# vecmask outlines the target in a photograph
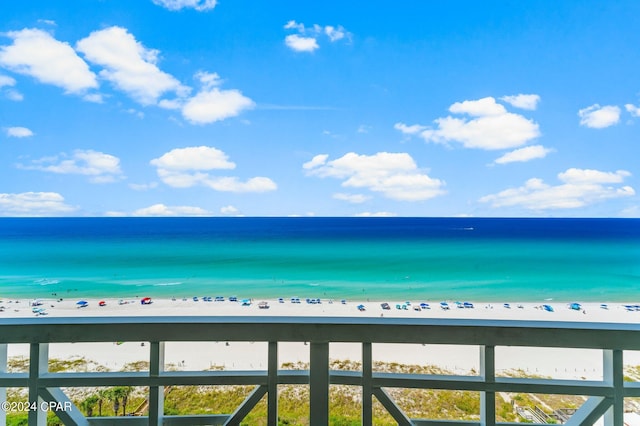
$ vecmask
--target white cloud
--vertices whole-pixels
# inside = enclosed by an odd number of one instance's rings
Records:
[[[204,146],[197,147],[177,148],[170,151],[158,158],[151,161],[151,164],[161,169],[180,171],[187,170],[191,171],[196,170],[233,169],[237,166],[235,163],[228,161],[228,156],[222,151],[212,147]]]
[[[613,172],[605,172],[589,169],[583,169],[571,168],[564,172],[559,174],[558,173],[558,178],[565,183],[578,184],[595,184],[618,183],[622,183],[626,177],[632,176],[628,171],[620,170]]]
[[[316,24],[310,27],[306,27],[303,23],[298,23],[294,20],[290,20],[284,25],[284,29],[289,30],[295,30],[299,34],[291,34],[285,37],[285,44],[291,49],[298,52],[312,52],[319,48],[318,39],[325,36],[332,43],[345,39],[350,41],[351,35],[344,27],[331,25],[323,26]]]
[[[0,47],[0,65],[15,72],[33,77],[43,83],[51,84],[62,88],[68,93],[81,94],[98,87],[96,76],[89,68],[87,64],[80,58],[69,44],[55,39],[47,32],[37,29],[24,29],[20,31],[9,32],[5,34],[14,41],[12,45]]]
[[[553,149],[547,148],[541,145],[534,145],[514,150],[507,153],[495,160],[495,164],[505,164],[513,162],[526,162],[535,159],[543,158],[549,153],[554,151]]]
[[[1,75],[0,73],[0,88],[7,86],[13,87],[16,83],[16,80],[11,77],[5,75]]]
[[[207,124],[233,117],[238,115],[245,110],[254,108],[255,104],[251,99],[245,96],[238,90],[223,90],[218,87],[222,84],[222,80],[217,73],[211,73],[200,71],[195,74],[195,78],[200,82],[202,88],[196,95],[190,98],[178,98],[170,100],[164,99],[159,102],[158,106],[167,109],[181,110],[183,117],[192,124]]]
[[[625,104],[625,108],[627,112],[629,112],[632,116],[636,117],[640,117],[640,108],[632,104]]]
[[[178,188],[185,188],[200,185],[219,191],[232,192],[263,192],[275,190],[277,186],[271,179],[264,177],[255,177],[243,182],[236,177],[227,177],[213,176],[209,172],[213,170],[227,170],[236,168],[236,164],[228,160],[228,156],[223,152],[213,147],[202,146],[198,147],[177,148],[156,159],[151,160],[151,164],[157,167],[158,176],[167,185]]]
[[[25,98],[24,97],[21,93],[16,90],[9,89],[8,91],[7,89],[5,94],[8,99],[14,101],[21,101]]]
[[[103,103],[104,101],[103,97],[101,94],[97,93],[93,93],[85,95],[84,94],[83,99],[86,101],[96,103]]]
[[[536,178],[529,179],[522,187],[510,188],[495,194],[488,195],[481,198],[480,202],[491,203],[493,208],[508,207],[520,207],[535,211],[555,209],[566,209],[579,208],[609,199],[632,196],[636,193],[632,187],[610,184],[621,184],[626,177],[630,176],[629,172],[621,170],[614,172],[604,172],[596,170],[571,168],[564,172],[557,174],[561,184],[554,186],[544,183],[542,179]]]
[[[295,34],[285,36],[285,44],[291,49],[298,52],[312,52],[319,48],[319,46],[316,39],[312,37],[306,37]]]
[[[163,204],[156,204],[148,207],[139,209],[133,212],[131,216],[156,217],[174,217],[197,216],[210,216],[211,213],[199,207],[187,206],[167,206]]]
[[[34,135],[33,131],[25,127],[10,127],[5,129],[7,136],[21,138],[30,137]]]
[[[348,36],[349,35],[342,26],[338,26],[337,28],[332,26],[325,26],[324,29],[325,34],[329,37],[330,41],[333,42],[340,40]]]
[[[539,101],[540,101],[540,96],[536,94],[520,94],[516,95],[510,96],[505,96],[499,99],[510,104],[515,107],[527,110],[535,110]]]
[[[372,198],[372,197],[361,194],[351,194],[341,193],[337,193],[333,195],[334,200],[335,199],[346,201],[350,203],[357,204],[363,203]]]
[[[164,7],[169,10],[174,11],[180,10],[184,8],[192,8],[198,11],[205,11],[214,9],[217,3],[217,0],[152,0],[154,4]]]
[[[428,128],[426,126],[418,125],[419,124],[411,125],[406,125],[405,123],[399,122],[394,125],[395,129],[400,131],[401,133],[409,135],[414,135],[419,133],[423,131]]]
[[[302,33],[305,31],[305,27],[304,24],[300,23],[298,23],[294,20],[291,20],[287,22],[284,27],[286,29],[295,29]]]
[[[150,182],[152,183],[144,184],[139,184],[131,183],[127,186],[133,190],[140,191],[145,191],[153,189],[157,187],[159,183],[155,182]]]
[[[307,170],[315,168],[321,165],[324,165],[329,156],[326,154],[321,154],[314,156],[311,160],[303,164],[303,168]]]
[[[450,106],[449,111],[456,114],[466,114],[474,118],[457,118],[449,116],[436,119],[437,128],[423,130],[420,134],[427,142],[444,143],[451,141],[459,142],[466,148],[475,148],[489,150],[506,149],[520,146],[540,135],[538,124],[518,114],[508,112],[503,105],[498,104],[492,96],[478,100],[458,102]]]
[[[396,217],[397,215],[398,214],[394,213],[382,211],[383,212],[363,212],[353,215],[356,217]]]
[[[140,103],[144,105],[155,104],[160,96],[167,92],[174,92],[181,96],[186,95],[188,89],[172,76],[160,70],[157,66],[159,51],[146,48],[131,35],[125,28],[114,26],[105,29],[93,32],[87,37],[79,41],[76,46],[79,51],[83,53],[86,59],[105,68],[98,74],[103,78],[109,81]]]
[[[220,213],[224,215],[237,215],[239,212],[239,210],[235,207],[231,205],[227,205],[229,206],[225,206],[220,209]]]
[[[22,101],[24,98],[21,93],[14,89],[5,89],[4,92],[7,99],[14,101]],[[0,74],[0,90],[4,87],[14,87],[16,84],[16,80],[11,77],[4,75]]]
[[[182,113],[185,118],[193,124],[207,124],[239,115],[244,110],[253,108],[255,104],[250,98],[246,97],[238,90],[221,90],[217,88],[213,88],[208,90],[203,90],[188,100],[182,107]]]
[[[76,174],[89,176],[92,183],[111,183],[123,178],[119,163],[119,158],[108,154],[91,150],[76,150],[70,155],[63,153],[57,156],[47,157],[32,161],[30,165],[17,164],[19,168],[27,170],[36,170],[61,174]]]
[[[592,106],[579,110],[578,114],[580,118],[580,125],[597,129],[609,127],[618,123],[619,121],[621,111],[619,107],[615,106],[601,106],[597,104],[592,105]]]
[[[367,134],[371,130],[371,126],[365,125],[364,124],[357,127],[357,133],[363,134]]]
[[[418,169],[416,164],[410,155],[406,153],[394,153],[380,152],[370,156],[366,155],[361,155],[351,152],[336,160],[325,162],[328,157],[318,156],[303,165],[309,175],[323,178],[328,177],[343,179],[342,187],[365,188],[377,192],[390,199],[405,201],[419,201],[435,197],[444,193],[444,182],[430,177]]]
[[[61,215],[75,211],[76,208],[65,204],[63,196],[54,192],[27,192],[23,193],[0,193],[0,216],[54,216]]]
[[[38,19],[37,23],[41,23],[52,26],[57,26],[57,24],[54,20],[44,19]]]
[[[206,186],[217,191],[241,193],[248,192],[266,192],[276,190],[278,186],[271,179],[264,177],[257,177],[251,178],[246,181],[241,181],[236,177],[215,177],[209,176],[201,182]]]
[[[635,205],[637,206],[631,206],[624,209],[619,212],[618,217],[629,218],[640,218],[640,206]]]

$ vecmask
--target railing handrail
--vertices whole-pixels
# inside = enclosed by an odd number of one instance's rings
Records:
[[[426,319],[338,317],[214,316],[135,316],[131,317],[88,317],[8,318],[0,319],[0,343],[48,343],[126,341],[200,341],[357,342],[513,346],[640,350],[640,324],[622,323],[463,319]]]

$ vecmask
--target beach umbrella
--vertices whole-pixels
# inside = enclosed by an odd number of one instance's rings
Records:
[[[145,297],[141,299],[141,304],[146,305],[151,304],[152,301],[150,297]]]
[[[76,303],[77,307],[84,307],[88,306],[88,302],[84,300],[81,300]]]

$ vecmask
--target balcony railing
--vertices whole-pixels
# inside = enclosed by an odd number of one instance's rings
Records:
[[[572,425],[590,425],[603,416],[606,425],[623,426],[624,397],[640,397],[640,383],[623,381],[623,350],[640,350],[640,324],[622,324],[484,320],[449,320],[380,318],[255,317],[128,317],[94,318],[29,318],[1,319],[0,324],[0,401],[6,400],[6,388],[17,387],[28,388],[29,402],[39,409],[29,412],[29,425],[46,425],[46,411],[51,408],[65,425],[233,425],[238,424],[266,394],[268,425],[276,425],[278,416],[277,386],[285,384],[308,384],[310,392],[310,425],[329,425],[329,384],[359,386],[362,390],[362,424],[371,425],[373,396],[377,399],[400,425],[490,425],[511,423],[496,423],[495,400],[497,392],[513,392],[588,396],[587,400],[567,422]],[[510,346],[598,349],[602,351],[603,380],[564,380],[496,377],[495,347]],[[480,370],[478,375],[462,376],[378,373],[373,371],[372,346],[376,343],[478,345]],[[49,343],[110,342],[116,341],[149,341],[149,372],[52,373],[47,371]],[[164,371],[164,343],[181,341],[235,341],[268,343],[268,367],[266,371]],[[479,392],[481,396],[480,421],[447,421],[409,418],[384,388],[406,388],[458,390]],[[164,416],[164,387],[177,385],[254,385],[254,390],[233,413],[221,415]],[[148,417],[84,417],[61,389],[67,387],[102,387],[123,385],[149,388]],[[362,347],[362,371],[330,371],[329,346],[330,342],[359,342]],[[308,371],[278,370],[278,346],[279,342],[310,342],[310,362]],[[7,345],[11,343],[30,343],[29,373],[7,373]]]

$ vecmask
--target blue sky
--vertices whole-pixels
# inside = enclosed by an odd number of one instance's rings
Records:
[[[12,2],[4,5],[0,24],[0,216],[313,216],[447,216],[640,217],[639,181],[640,57],[637,53],[640,3],[636,2],[444,2],[409,1],[394,5],[384,2],[273,2],[194,0],[81,0]]]

